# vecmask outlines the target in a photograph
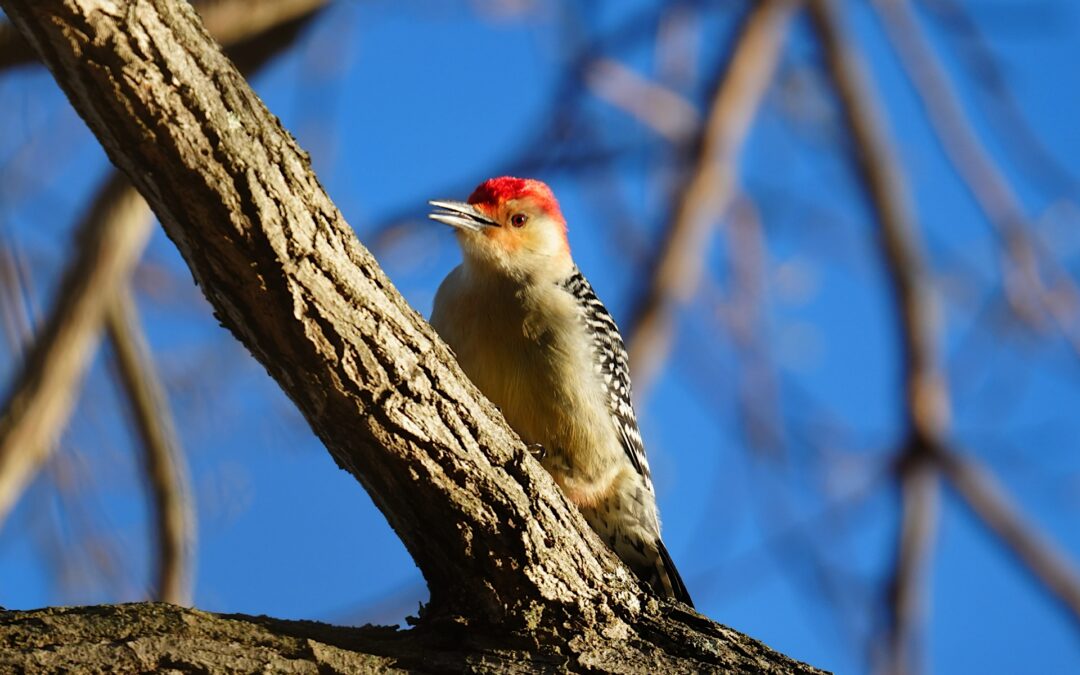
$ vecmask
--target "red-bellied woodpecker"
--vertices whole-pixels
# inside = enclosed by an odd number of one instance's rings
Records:
[[[657,594],[692,604],[686,589],[662,541],[654,492],[632,402],[627,355],[615,322],[571,258],[564,219],[551,189],[538,180],[503,177],[481,183],[466,202],[430,201],[437,210],[429,218],[455,227],[464,261],[445,278],[436,295],[431,323],[451,347],[467,375],[502,411],[509,424],[528,443],[543,447],[541,462],[603,540]]]

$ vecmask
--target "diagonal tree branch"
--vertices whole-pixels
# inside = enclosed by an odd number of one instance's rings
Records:
[[[1066,556],[1022,514],[1004,489],[991,474],[975,463],[954,453],[942,453],[938,461],[949,483],[970,509],[980,519],[1044,586],[1052,598],[1064,607],[1072,616],[1073,621],[1080,624],[1080,577]]]
[[[55,78],[116,163],[138,187],[185,258],[221,322],[238,337],[288,393],[336,460],[362,483],[407,547],[429,584],[432,597],[420,629],[405,638],[418,641],[435,634],[440,644],[473,644],[477,660],[442,669],[477,668],[511,644],[528,644],[566,670],[653,669],[812,672],[679,606],[651,599],[599,540],[487,400],[483,399],[424,320],[404,302],[320,187],[303,152],[210,39],[189,6],[167,0],[0,0],[1,5],[46,61]]]
[[[673,336],[674,311],[689,299],[699,282],[710,228],[727,210],[735,192],[739,158],[746,137],[777,64],[792,16],[800,3],[796,0],[762,0],[752,9],[740,31],[729,64],[714,94],[695,163],[689,177],[677,199],[677,205],[660,250],[652,264],[651,277],[644,295],[633,313],[628,332],[628,344],[637,397],[643,400],[667,358]]]
[[[494,619],[515,603],[507,591],[524,582],[520,575],[497,569],[502,560],[536,561],[543,576],[528,582],[545,595],[562,597],[564,583],[583,597],[595,596],[598,576],[616,566],[584,544],[584,528],[538,464],[525,461],[526,451],[487,402],[482,400],[424,321],[400,298],[311,175],[306,158],[211,41],[188,8],[162,1],[121,3],[109,12],[94,5],[5,2],[5,9],[47,53],[61,45],[68,49],[50,56],[49,67],[114,160],[133,178],[182,252],[220,318],[285,387],[339,462],[358,476],[400,534],[429,581],[436,604],[448,600]],[[542,529],[547,523],[518,522],[520,537],[502,536],[475,553],[473,539],[501,509],[508,509],[530,495],[577,536],[576,541]],[[433,506],[459,526],[434,536],[425,525]],[[184,86],[134,86],[122,68],[138,68],[140,82],[184,82]],[[573,556],[542,556],[549,538],[573,550]],[[516,482],[498,481],[498,474],[514,475]]]
[[[32,49],[13,26],[6,22],[0,22],[0,70],[5,70],[9,68],[35,63],[37,59]]]

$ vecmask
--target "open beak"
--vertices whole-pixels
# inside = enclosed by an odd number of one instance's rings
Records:
[[[428,202],[438,210],[428,215],[430,219],[447,224],[460,229],[474,231],[479,231],[487,227],[499,227],[498,223],[485,216],[472,205],[465,202],[434,200]]]

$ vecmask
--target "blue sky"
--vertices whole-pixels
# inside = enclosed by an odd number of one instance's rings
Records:
[[[898,508],[888,462],[900,429],[895,318],[876,249],[874,223],[854,177],[805,22],[799,22],[745,150],[741,183],[760,211],[768,246],[763,327],[757,339],[779,384],[776,405],[785,424],[783,453],[773,457],[749,450],[736,401],[745,361],[717,320],[715,296],[727,297],[734,262],[720,232],[707,251],[713,295],[702,292],[680,319],[673,360],[638,412],[652,462],[668,546],[703,613],[816,666],[844,673],[868,670],[870,638],[882,629],[881,601],[892,555]],[[451,234],[422,218],[427,198],[464,198],[475,183],[505,170],[547,125],[566,61],[566,31],[574,15],[546,2],[380,2],[336,4],[310,27],[301,44],[254,80],[258,92],[312,155],[321,181],[406,298],[426,316],[438,282],[459,260]],[[202,609],[343,622],[398,621],[426,598],[421,578],[404,549],[359,485],[336,466],[277,387],[213,319],[172,244],[158,231],[137,276],[138,303],[171,393],[198,500],[199,542],[195,604]],[[953,439],[992,469],[1025,512],[1074,561],[1080,560],[1080,462],[1076,450],[1080,365],[1056,334],[1036,335],[994,318],[998,249],[984,221],[945,160],[878,25],[862,3],[844,3],[860,47],[869,58],[913,195],[940,303],[943,353],[956,399]],[[19,607],[142,599],[150,569],[141,479],[105,360],[99,358],[57,458],[0,531],[0,605]],[[1080,659],[1080,627],[946,489],[928,594],[927,664],[937,672],[1068,672]],[[79,214],[107,170],[103,154],[44,72],[24,70],[0,77],[0,232],[24,253],[32,273],[34,306],[44,312]],[[609,174],[540,169],[562,202],[576,259],[619,322],[626,324],[644,275],[641,253],[654,251],[665,213],[664,148],[653,132],[588,93],[575,106],[594,140],[641,148]],[[1079,7],[1066,1],[1029,2],[966,2],[988,36],[1024,116],[1059,164],[1080,174]],[[963,71],[957,39],[931,20],[931,34],[991,150],[1010,172],[1043,239],[1076,274],[1080,237],[1073,193],[1045,190],[1029,168],[1013,160],[985,101]],[[702,2],[696,76],[681,93],[701,109],[735,15],[720,2]],[[607,53],[650,78],[658,70],[653,29]],[[606,33],[649,2],[595,4],[582,35]],[[9,382],[14,362],[8,357],[0,369]],[[495,17],[493,6],[523,8]]]

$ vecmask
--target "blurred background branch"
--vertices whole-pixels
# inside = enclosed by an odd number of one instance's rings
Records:
[[[156,541],[157,570],[150,595],[157,600],[190,605],[194,563],[195,527],[193,499],[187,476],[186,462],[174,428],[171,411],[151,354],[146,345],[128,285],[155,221],[141,196],[115,173],[100,191],[71,249],[78,252],[66,271],[54,307],[24,361],[23,369],[0,417],[0,526],[30,481],[49,458],[67,424],[103,329],[116,357],[116,373],[141,446],[148,494],[156,515],[151,532]],[[225,44],[241,71],[253,72],[294,42],[301,28],[326,5],[322,0],[223,0],[198,4],[208,30]],[[0,26],[0,66],[25,64],[17,55],[27,55],[19,38],[6,24]],[[7,312],[5,324],[19,332],[26,331],[14,310]]]
[[[71,248],[79,254],[65,274],[57,300],[34,343],[28,350],[21,373],[0,414],[0,524],[5,519],[29,482],[48,458],[67,422],[85,372],[99,340],[106,307],[121,290],[134,267],[150,234],[150,212],[139,194],[115,173],[97,197]]]
[[[709,233],[717,221],[725,215],[737,186],[737,164],[742,147],[761,100],[772,78],[792,15],[799,3],[795,0],[763,0],[751,9],[738,33],[731,55],[712,101],[698,140],[694,145],[696,159],[676,199],[671,224],[666,228],[660,249],[651,264],[649,283],[630,320],[627,339],[637,398],[644,402],[653,381],[667,358],[671,343],[675,308],[689,301],[700,280]]]
[[[414,307],[427,310],[438,279],[457,261],[451,238],[423,218],[429,198],[463,198],[485,177],[509,173],[546,179],[561,199],[578,261],[616,317],[632,351],[638,405],[669,543],[702,609],[792,654],[840,672],[1059,671],[1078,660],[1080,481],[1077,356],[1080,352],[1080,209],[1077,205],[1080,97],[1068,64],[1080,59],[1080,6],[1063,0],[984,4],[973,0],[778,0],[570,3],[553,0],[465,0],[454,4],[198,0],[207,27],[248,70],[264,62],[258,91],[311,151],[321,179]],[[246,355],[221,334],[168,242],[156,236],[125,287],[137,303],[150,359],[140,372],[158,375],[176,436],[184,438],[199,514],[197,606],[362,622],[400,620],[425,600],[423,580],[369,501],[320,463],[317,439]],[[146,590],[125,581],[144,568],[158,597],[185,599],[181,482],[163,478],[141,520],[132,515],[152,446],[123,432],[116,410],[131,410],[125,392],[84,355],[86,372],[67,431],[46,430],[62,443],[0,532],[0,576],[31,580],[26,602],[127,599]],[[79,248],[68,243],[108,166],[46,80],[27,64],[25,46],[0,22],[0,301],[10,386],[51,320],[65,284],[59,271]],[[265,551],[260,569],[236,569],[252,550]],[[1039,647],[1025,658],[1008,646],[1019,638]]]
[[[108,342],[115,357],[117,378],[127,400],[133,424],[143,450],[143,463],[155,516],[152,532],[157,542],[157,571],[152,592],[153,599],[180,605],[190,605],[193,574],[195,527],[193,504],[185,460],[175,429],[171,410],[142,330],[137,311],[127,288],[121,288],[106,311],[105,323]]]
[[[905,428],[896,458],[901,506],[901,513],[893,575],[889,587],[889,632],[886,670],[895,674],[921,671],[913,655],[922,638],[928,580],[927,574],[938,520],[939,487],[931,449],[945,445],[950,413],[946,380],[939,366],[936,319],[918,227],[910,201],[908,182],[893,151],[887,123],[877,103],[881,99],[868,81],[864,61],[846,36],[834,0],[810,0],[811,15],[822,46],[826,63],[853,140],[853,152],[861,180],[878,222],[878,240],[898,319]]]

